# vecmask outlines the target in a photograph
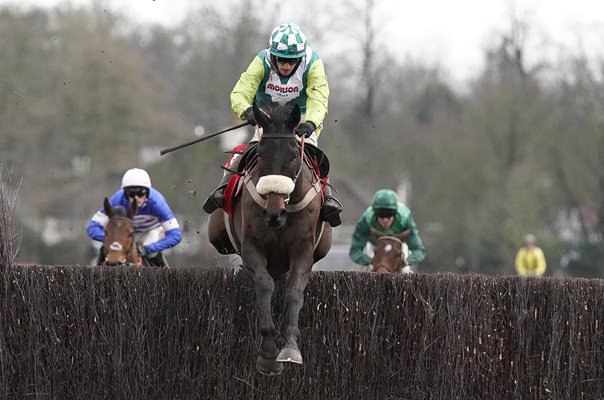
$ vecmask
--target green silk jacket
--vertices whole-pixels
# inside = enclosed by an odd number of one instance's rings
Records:
[[[403,203],[398,202],[396,215],[393,224],[387,229],[382,228],[376,218],[372,207],[367,208],[356,224],[349,253],[350,258],[356,263],[362,265],[369,265],[372,259],[365,252],[365,247],[368,241],[375,246],[377,239],[371,232],[370,228],[372,227],[385,234],[398,234],[410,228],[412,234],[407,238],[406,243],[410,252],[408,259],[409,265],[416,265],[425,258],[425,248],[419,234],[418,229],[410,211]]]

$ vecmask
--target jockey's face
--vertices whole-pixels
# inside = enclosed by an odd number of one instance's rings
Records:
[[[147,195],[142,195],[144,196],[137,196],[134,198],[136,202],[137,206],[137,208],[141,208],[143,206],[147,199]]]
[[[144,187],[128,187],[124,189],[124,193],[128,198],[130,202],[135,201],[137,205],[137,208],[141,208],[147,200],[149,189]]]
[[[393,224],[394,220],[394,216],[391,216],[387,217],[377,217],[377,220],[381,227],[385,229],[390,227]]]
[[[289,59],[278,57],[276,57],[276,65],[279,72],[282,76],[289,76],[294,70],[299,60],[300,59]]]

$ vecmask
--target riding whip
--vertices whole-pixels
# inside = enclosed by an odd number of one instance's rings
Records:
[[[237,125],[218,132],[207,135],[189,142],[173,147],[161,150],[159,155],[163,155],[176,150],[189,146],[196,143],[201,142],[216,136],[223,133],[243,127],[251,123],[247,121]]]

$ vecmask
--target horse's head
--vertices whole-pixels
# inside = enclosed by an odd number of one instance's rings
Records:
[[[375,272],[391,273],[400,271],[401,266],[401,261],[403,261],[403,242],[410,236],[411,232],[409,229],[395,235],[386,235],[371,227],[371,232],[377,239],[376,245],[374,249],[374,256],[372,262]]]
[[[106,197],[103,204],[104,210],[109,219],[105,229],[105,237],[103,245],[106,257],[102,265],[111,265],[109,266],[124,264],[139,264],[140,260],[137,253],[134,235],[134,229],[132,219],[138,209],[135,201],[126,213],[123,207],[112,207]]]
[[[293,108],[283,107],[276,105],[271,106],[265,110],[258,108],[254,103],[253,110],[255,119],[264,132],[258,144],[257,151],[258,156],[257,171],[259,178],[256,188],[257,192],[266,200],[264,210],[267,226],[274,228],[279,228],[285,224],[287,212],[285,206],[289,201],[302,167],[302,151],[293,129],[299,124],[301,115],[297,103]]]

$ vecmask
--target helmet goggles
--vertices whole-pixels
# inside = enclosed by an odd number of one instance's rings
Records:
[[[378,208],[374,210],[376,218],[390,218],[395,216],[396,212],[396,210],[380,208]]]
[[[130,186],[123,189],[126,196],[130,198],[147,196],[149,192],[149,189],[145,187],[139,186]]]

